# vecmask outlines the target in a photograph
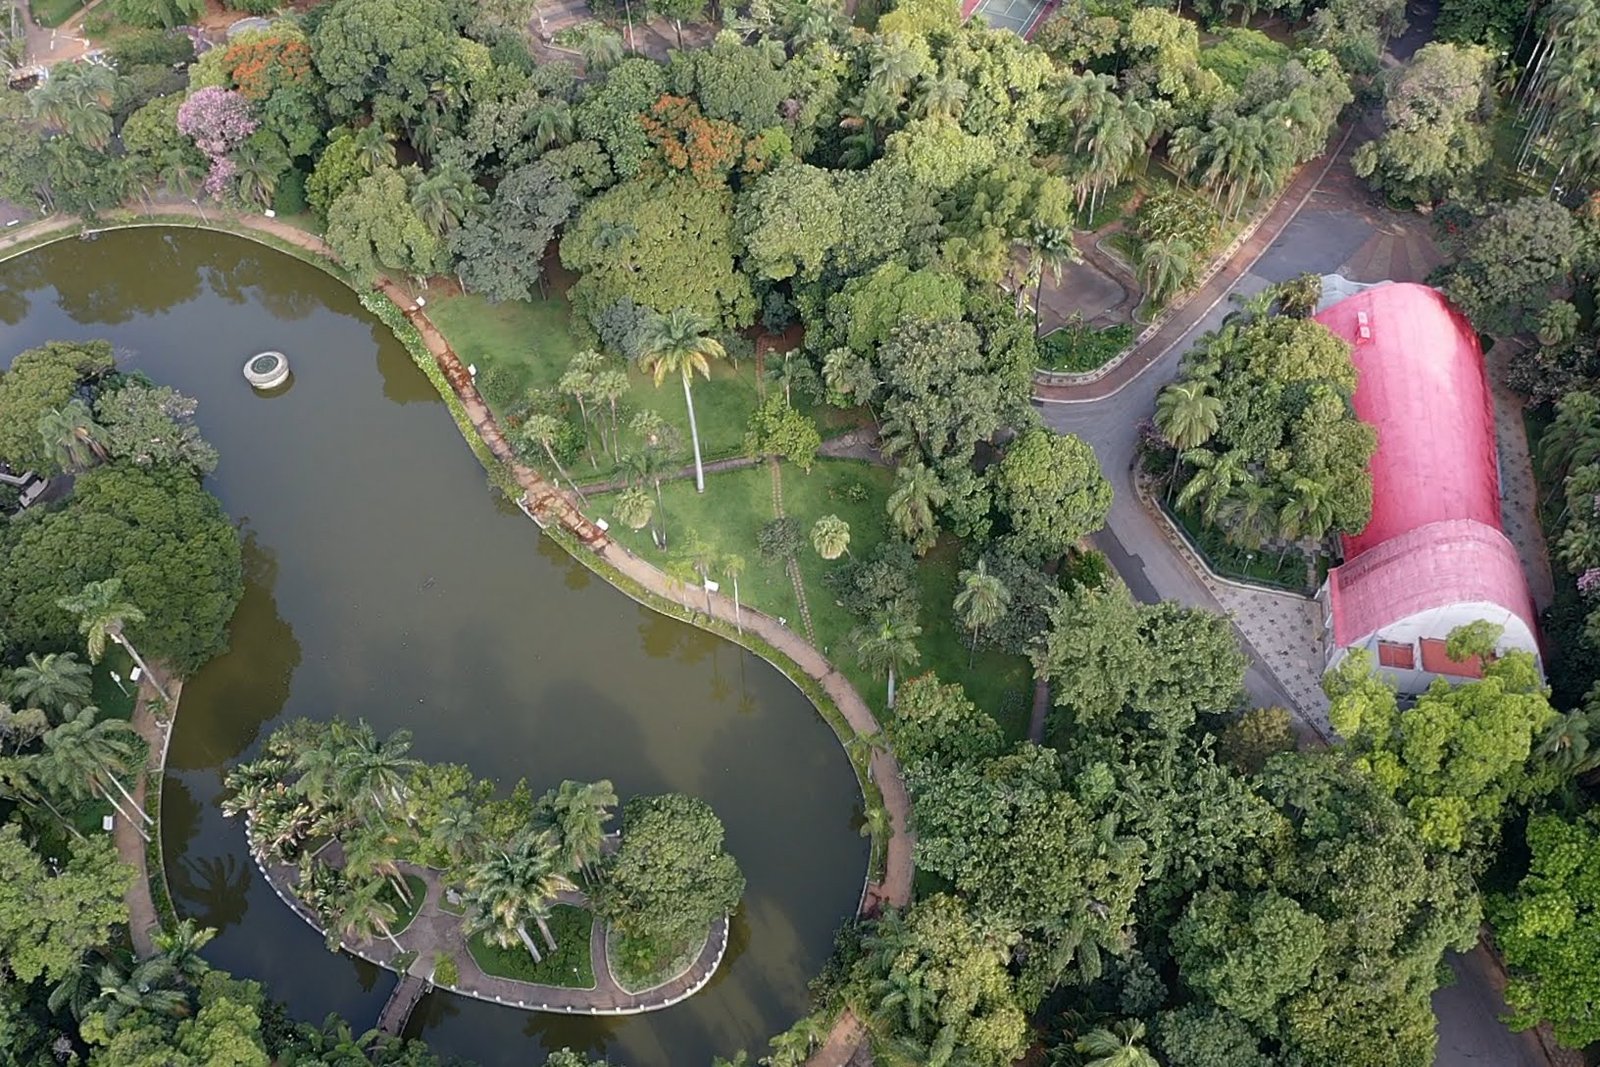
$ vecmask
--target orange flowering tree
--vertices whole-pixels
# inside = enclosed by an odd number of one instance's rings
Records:
[[[728,176],[741,157],[744,139],[738,126],[730,122],[707,118],[692,99],[664,93],[639,120],[649,141],[659,149],[661,161],[671,170],[687,173],[706,188],[713,188],[726,182]]]

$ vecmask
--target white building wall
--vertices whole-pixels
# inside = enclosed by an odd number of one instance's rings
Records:
[[[1403,693],[1415,695],[1425,691],[1437,675],[1422,670],[1421,638],[1446,640],[1451,632],[1461,626],[1482,620],[1501,626],[1504,630],[1496,652],[1523,650],[1533,655],[1542,678],[1543,666],[1538,645],[1534,635],[1519,616],[1499,605],[1487,602],[1455,604],[1415,614],[1368,635],[1356,642],[1342,647],[1334,646],[1331,635],[1331,618],[1326,609],[1326,596],[1322,595],[1325,622],[1329,625],[1327,669],[1332,670],[1352,649],[1363,649],[1369,653],[1374,667]],[[1413,646],[1417,669],[1407,671],[1379,666],[1378,641],[1408,643]],[[1460,681],[1460,676],[1443,675],[1448,679]]]

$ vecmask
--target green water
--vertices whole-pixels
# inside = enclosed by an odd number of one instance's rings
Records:
[[[321,940],[277,901],[248,860],[241,829],[218,812],[223,772],[287,717],[365,716],[381,731],[411,728],[420,758],[457,761],[507,782],[526,775],[536,792],[564,777],[613,779],[621,795],[677,789],[703,797],[718,811],[749,884],[726,961],[707,990],[669,1011],[625,1019],[583,1020],[528,1014],[438,993],[424,1000],[411,1025],[439,1051],[493,1064],[526,1064],[562,1043],[605,1054],[630,1067],[703,1063],[747,1046],[753,1055],[806,1008],[805,984],[826,959],[834,928],[855,909],[866,862],[858,792],[843,752],[807,700],[773,669],[734,646],[637,606],[550,545],[521,513],[495,498],[442,403],[399,345],[347,290],[314,268],[236,237],[175,229],[125,231],[55,244],[0,265],[0,361],[47,339],[110,338],[123,365],[199,398],[199,426],[223,457],[209,485],[241,527],[246,550],[247,593],[232,623],[232,648],[187,683],[170,753],[162,816],[168,874],[179,911],[222,930],[207,956],[239,975],[257,978],[304,1019],[340,1011],[360,1030],[374,1020],[394,978],[322,947]],[[240,373],[247,357],[266,348],[287,353],[295,376],[285,392],[254,395]]]

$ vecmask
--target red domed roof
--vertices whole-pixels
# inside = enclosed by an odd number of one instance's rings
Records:
[[[1372,520],[1360,534],[1342,538],[1346,560],[1402,534],[1435,522],[1467,518],[1501,530],[1499,481],[1493,406],[1478,340],[1468,321],[1433,288],[1412,283],[1391,283],[1360,292],[1317,314],[1315,319],[1351,343],[1358,377],[1353,402],[1356,415],[1377,429],[1378,447],[1371,461],[1374,497]]]

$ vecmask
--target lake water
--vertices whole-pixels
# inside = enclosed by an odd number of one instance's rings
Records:
[[[827,958],[835,927],[855,910],[867,859],[857,786],[839,744],[802,694],[770,666],[729,643],[641,608],[552,546],[518,510],[496,497],[433,388],[386,329],[344,287],[311,266],[239,238],[171,227],[106,233],[91,241],[67,240],[0,264],[0,362],[48,339],[109,338],[122,366],[199,398],[198,425],[222,455],[209,485],[243,531],[247,590],[232,625],[231,649],[188,681],[170,752],[162,815],[168,874],[178,910],[222,931],[206,954],[217,965],[261,981],[305,1020],[338,1011],[359,1031],[371,1025],[395,980],[388,973],[333,953],[277,900],[248,859],[241,827],[219,815],[225,768],[255,752],[272,727],[294,716],[368,718],[380,732],[410,728],[418,758],[464,763],[507,784],[525,775],[536,793],[564,778],[611,778],[622,796],[675,789],[705,798],[720,815],[749,884],[725,962],[710,987],[679,1007],[639,1017],[593,1020],[529,1014],[436,992],[421,1003],[410,1028],[440,1051],[492,1065],[539,1062],[545,1049],[569,1044],[631,1067],[703,1063],[746,1046],[753,1056],[806,1009],[805,984]],[[255,395],[240,374],[245,359],[264,348],[287,352],[295,374],[287,392]]]

